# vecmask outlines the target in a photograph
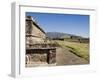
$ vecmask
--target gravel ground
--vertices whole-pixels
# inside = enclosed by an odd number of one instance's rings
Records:
[[[57,52],[56,57],[57,55],[56,59],[57,61],[57,65],[70,65],[83,64],[88,64],[90,63],[83,58],[79,57],[71,52],[70,52],[68,48],[64,49],[65,48],[57,48]]]

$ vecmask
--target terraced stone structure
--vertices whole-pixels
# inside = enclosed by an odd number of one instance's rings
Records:
[[[50,41],[47,37],[45,31],[40,27],[38,23],[36,23],[36,21],[30,16],[26,16],[26,31],[25,29],[26,33],[26,65],[31,64],[31,67],[33,64],[33,66],[38,63],[40,64],[38,65],[41,65],[43,61],[44,62],[48,64],[55,64],[56,62],[56,49],[55,44],[50,42]]]

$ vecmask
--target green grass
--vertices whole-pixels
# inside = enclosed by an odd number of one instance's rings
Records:
[[[56,41],[61,47],[65,48],[69,48],[69,50],[78,56],[83,58],[89,61],[89,43],[82,43],[74,42],[62,41],[58,40]]]

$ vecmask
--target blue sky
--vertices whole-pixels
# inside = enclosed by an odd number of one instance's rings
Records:
[[[44,13],[38,13],[30,12],[26,12],[26,16],[28,16],[28,15],[33,17],[40,26],[45,32],[60,32],[72,34],[84,37],[89,37],[89,15],[82,15],[76,14],[78,15],[74,14],[58,14]]]

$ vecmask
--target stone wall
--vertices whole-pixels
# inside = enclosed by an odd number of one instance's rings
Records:
[[[26,43],[30,44],[34,43],[32,44],[40,42],[44,42],[44,41],[46,38],[46,34],[45,33],[42,29],[42,27],[41,29],[37,23],[33,21],[32,17],[28,17],[27,19],[26,17]]]
[[[56,62],[56,49],[54,48],[50,48],[52,49],[30,49],[32,50],[28,49],[27,50],[26,52],[28,53],[26,54],[29,58],[29,62],[45,62],[49,64],[57,63]]]
[[[36,62],[34,63],[38,62],[42,63],[40,62],[45,62],[49,64],[57,63],[56,62],[56,48],[53,48],[57,45],[53,44],[49,43],[50,44],[46,43],[49,41],[46,40],[47,36],[46,38],[46,33],[41,29],[43,28],[39,28],[41,27],[33,20],[31,16],[27,16],[29,17],[26,17],[26,64],[31,63],[29,62],[33,63]]]

